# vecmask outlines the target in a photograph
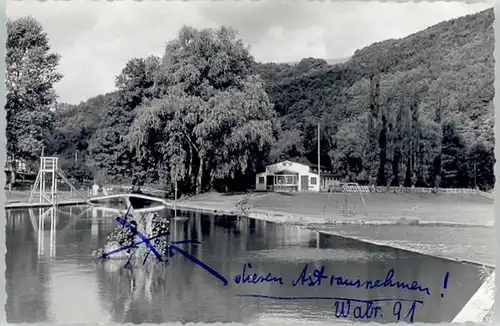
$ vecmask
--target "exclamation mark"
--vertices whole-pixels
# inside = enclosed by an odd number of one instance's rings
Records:
[[[449,273],[448,271],[445,275],[443,283],[443,289],[447,289],[448,285],[449,277]],[[444,296],[444,295],[442,292],[441,295],[442,299]]]

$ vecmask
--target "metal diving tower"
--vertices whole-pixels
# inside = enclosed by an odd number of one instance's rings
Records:
[[[58,202],[58,178],[59,178],[70,187],[71,191],[76,194],[84,200],[89,200],[79,192],[76,188],[69,180],[64,173],[58,166],[58,157],[48,157],[42,156],[40,159],[40,168],[28,201],[31,204],[49,204],[56,206]]]

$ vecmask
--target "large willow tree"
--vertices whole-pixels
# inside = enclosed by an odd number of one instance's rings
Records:
[[[158,83],[164,87],[164,95],[143,105],[137,114],[127,138],[132,150],[137,153],[139,161],[146,162],[145,170],[153,165],[163,180],[176,180],[182,184],[187,191],[193,191],[197,194],[211,187],[218,181],[239,178],[254,172],[256,167],[266,155],[276,138],[277,130],[274,111],[258,75],[254,75],[253,70],[254,60],[241,40],[237,39],[234,30],[226,28],[197,30],[189,27],[183,27],[177,38],[167,43],[161,65]]]

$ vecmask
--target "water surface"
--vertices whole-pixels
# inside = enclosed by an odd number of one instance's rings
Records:
[[[184,248],[225,276],[231,282],[225,287],[211,275],[182,256],[176,255],[166,264],[153,264],[128,270],[123,268],[123,262],[95,262],[90,256],[91,252],[104,243],[104,239],[117,225],[113,220],[113,214],[83,207],[60,207],[56,214],[47,214],[43,224],[43,231],[38,227],[40,210],[7,210],[7,262],[6,277],[8,298],[6,308],[7,322],[131,322],[135,323],[192,322],[243,322],[279,320],[324,321],[346,321],[335,317],[334,301],[330,300],[284,300],[237,297],[241,293],[256,293],[271,296],[301,296],[344,297],[360,299],[399,298],[424,301],[424,305],[416,305],[415,322],[450,322],[481,284],[479,276],[481,268],[472,264],[452,262],[395,249],[381,247],[335,236],[321,234],[300,228],[247,219],[226,218],[190,213],[187,221],[172,220],[171,240],[197,239],[203,243],[198,246],[187,244]],[[332,286],[327,282],[320,286],[290,286],[291,282],[299,277],[302,267],[307,263],[311,268],[324,266],[327,274],[365,280],[383,279],[391,268],[395,270],[395,279],[409,283],[414,280],[431,290],[431,296],[421,292],[382,287],[369,290],[363,288]],[[285,284],[281,286],[276,284],[236,285],[232,277],[241,273],[243,265],[249,262],[259,275],[271,274],[281,276]],[[392,302],[382,304],[383,315],[376,318],[377,322],[395,322]],[[449,286],[443,290],[443,281],[446,272],[450,273]],[[402,315],[408,310],[408,305],[403,305]],[[165,217],[170,218],[170,212],[162,211]]]

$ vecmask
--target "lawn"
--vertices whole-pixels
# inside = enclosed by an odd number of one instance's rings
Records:
[[[235,210],[238,202],[246,199],[250,211],[266,212],[272,214],[291,214],[295,216],[314,217],[330,220],[349,220],[386,221],[406,219],[430,222],[442,222],[462,224],[493,225],[494,217],[494,201],[477,195],[467,194],[415,194],[373,193],[363,194],[364,204],[360,194],[326,193],[298,193],[294,194],[272,193],[254,193],[246,195],[226,195],[214,193],[208,193],[186,199],[184,203],[196,206],[200,205],[214,209],[229,210]]]
[[[209,210],[217,210],[238,212],[238,202],[244,201],[248,202],[246,215],[271,221],[298,223],[317,230],[362,240],[391,246],[441,257],[476,262],[494,266],[494,201],[477,195],[467,194],[413,194],[375,193],[363,194],[364,204],[359,194],[324,193],[298,193],[294,194],[260,193],[229,195],[214,193],[206,193],[182,201],[179,206]],[[376,225],[356,225],[360,221],[371,222]],[[343,209],[346,199],[350,214],[346,214]],[[380,225],[391,221],[394,225]],[[416,220],[420,223],[408,223]],[[436,222],[436,226],[429,222]]]

